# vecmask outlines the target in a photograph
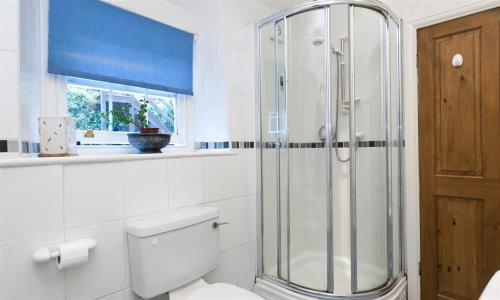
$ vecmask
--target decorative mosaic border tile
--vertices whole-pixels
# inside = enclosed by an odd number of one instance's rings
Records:
[[[22,153],[39,153],[40,151],[40,143],[36,142],[32,142],[24,141],[22,143]]]
[[[226,149],[230,148],[235,149],[247,149],[260,148],[260,143],[251,141],[226,141],[222,142],[195,142],[195,150],[212,149]],[[311,148],[325,148],[325,142],[298,143],[292,142],[287,144],[286,142],[265,142],[262,147],[267,149],[282,148],[298,149]],[[359,148],[365,148],[386,147],[386,141],[381,141],[373,140],[371,141],[360,141],[356,143]],[[351,143],[347,142],[340,142],[332,143],[332,147],[341,148],[349,148]],[[397,141],[393,141],[393,146],[397,147]],[[404,147],[404,141],[403,144]]]
[[[213,149],[251,149],[255,148],[255,142],[253,141],[225,141],[221,142],[196,142],[194,143],[194,147],[196,150]]]
[[[271,148],[269,149],[280,148],[300,149],[309,148],[325,148],[326,144],[323,142],[302,143],[298,143],[292,142],[287,144],[286,142],[265,142],[263,148]],[[373,148],[386,147],[386,141],[378,141],[374,140],[372,141],[361,141],[357,142],[357,147],[362,148]],[[350,148],[350,143],[346,141],[344,142],[336,142],[332,143],[332,147],[337,148]],[[394,146],[397,146],[397,142],[394,142]]]
[[[12,140],[2,139],[4,140],[0,140],[0,153],[5,153],[9,152],[10,153],[14,152],[18,152],[18,141],[16,140]]]
[[[13,152],[18,152],[19,150],[19,145],[17,140],[0,140],[0,153]]]
[[[222,142],[195,142],[193,147],[197,150],[214,149],[249,149],[260,148],[260,143],[252,141],[224,141]],[[0,153],[7,152],[18,152],[18,140],[0,140]],[[321,142],[301,143],[290,142],[288,147],[291,149],[325,148],[325,143]],[[22,153],[39,153],[40,149],[40,144],[37,142],[22,141]],[[361,148],[386,147],[386,142],[384,141],[359,141],[357,146]],[[287,148],[287,143],[273,142],[265,142],[263,148],[269,149],[282,148]],[[343,148],[349,148],[349,142],[337,142],[332,144],[332,147]],[[393,146],[397,147],[398,142],[394,141]],[[123,145],[121,144],[109,144],[109,146],[114,145]],[[83,145],[79,141],[77,145]],[[405,145],[404,140],[403,142],[403,148]]]
[[[17,140],[0,139],[0,153],[14,153],[19,151],[18,145],[19,145]],[[21,144],[22,153],[39,153],[40,148],[40,144],[37,142],[22,141]]]

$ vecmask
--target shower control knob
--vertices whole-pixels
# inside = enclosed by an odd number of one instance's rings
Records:
[[[327,134],[326,125],[322,125],[324,126],[321,126],[318,132],[318,136],[319,140],[323,142],[326,141]],[[335,135],[335,128],[333,127],[332,126],[331,131],[332,141]]]

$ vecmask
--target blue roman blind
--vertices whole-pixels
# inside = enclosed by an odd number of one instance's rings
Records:
[[[48,73],[58,74],[164,91],[183,94],[192,95],[193,41],[193,34],[175,28],[96,0],[50,0],[49,9]]]

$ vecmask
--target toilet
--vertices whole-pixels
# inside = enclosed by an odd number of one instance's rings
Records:
[[[141,298],[148,299],[167,293],[170,300],[264,300],[249,291],[227,283],[208,284],[201,277],[218,267],[219,237],[218,208],[210,207],[196,207],[151,217],[128,223],[126,227],[127,233],[132,290]]]

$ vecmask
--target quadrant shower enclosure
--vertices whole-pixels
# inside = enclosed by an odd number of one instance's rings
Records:
[[[360,298],[367,299],[380,299],[404,283],[402,165],[403,145],[401,83],[401,21],[381,2],[369,0],[331,0],[313,2],[296,6],[262,20],[258,25],[258,160],[258,267],[257,292],[279,294],[279,289],[306,297],[329,299]]]

